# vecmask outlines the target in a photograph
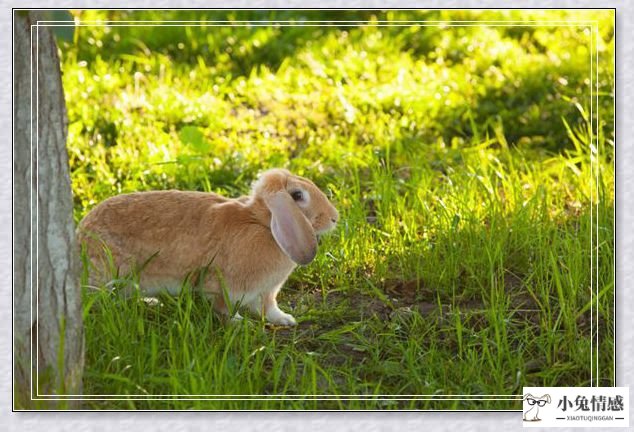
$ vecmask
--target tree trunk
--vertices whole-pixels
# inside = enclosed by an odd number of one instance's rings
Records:
[[[15,409],[60,408],[76,405],[58,401],[61,394],[80,394],[83,363],[83,333],[78,254],[75,243],[71,188],[66,147],[67,120],[56,43],[49,27],[30,27],[43,18],[36,12],[16,11],[14,17],[14,280],[14,404]]]

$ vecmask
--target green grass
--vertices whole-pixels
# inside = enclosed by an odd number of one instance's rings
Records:
[[[299,320],[297,329],[270,328],[255,317],[231,326],[214,315],[208,302],[188,288],[178,298],[162,297],[150,305],[139,294],[127,299],[106,290],[84,286],[86,345],[85,395],[123,395],[103,400],[85,398],[85,409],[519,409],[522,386],[614,385],[613,284],[614,225],[613,12],[334,12],[84,12],[81,19],[269,19],[466,20],[598,19],[599,24],[598,103],[590,114],[590,35],[581,28],[560,26],[472,27],[402,26],[256,27],[80,27],[73,42],[62,44],[63,77],[69,117],[69,151],[77,221],[99,201],[121,192],[172,188],[211,191],[233,196],[247,192],[258,171],[280,165],[313,179],[331,198],[341,214],[339,229],[322,240],[316,261],[294,272],[280,295],[280,306]],[[591,338],[598,331],[600,345],[598,368],[591,373]],[[195,395],[261,395],[259,400],[217,400]],[[510,395],[490,400],[452,400],[451,395]],[[435,400],[395,400],[400,395],[436,395]],[[601,294],[591,305],[590,285]],[[165,394],[163,401],[148,398]]]

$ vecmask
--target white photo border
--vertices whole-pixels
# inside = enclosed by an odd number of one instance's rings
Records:
[[[395,423],[405,423],[412,427],[434,427],[433,430],[453,430],[457,427],[466,430],[475,430],[476,425],[509,428],[519,425],[514,416],[504,412],[493,415],[486,413],[452,411],[453,415],[419,416],[414,413],[400,412],[399,416],[364,411],[363,413],[345,412],[336,416],[305,412],[293,417],[277,416],[273,413],[206,413],[204,417],[196,417],[183,413],[159,412],[154,414],[165,421],[159,429],[172,431],[185,430],[182,423],[187,421],[198,430],[208,429],[210,420],[221,426],[231,426],[232,431],[250,429],[256,424],[262,426],[277,424],[281,419],[285,430],[295,429],[306,422],[320,429],[334,426],[337,430],[348,429],[351,421],[364,431],[383,430],[384,426],[393,427]],[[615,199],[620,203],[615,210],[617,229],[632,225],[634,218],[628,210],[634,189],[634,179],[624,169],[634,164],[634,153],[631,149],[634,125],[623,122],[623,113],[633,111],[630,100],[634,100],[634,86],[625,84],[623,70],[632,70],[634,66],[632,46],[626,49],[621,45],[623,40],[632,40],[632,29],[624,25],[626,21],[634,22],[634,14],[625,0],[617,0],[606,6],[618,7],[615,22],[620,31],[616,33],[616,52],[615,85],[619,100],[615,102],[615,126],[619,132],[618,160],[615,157],[616,185]],[[630,365],[633,354],[633,336],[623,331],[632,321],[634,311],[630,295],[624,290],[634,279],[632,272],[626,272],[625,262],[634,258],[633,235],[624,229],[615,240],[615,293],[620,297],[616,312],[615,355],[617,385],[624,386],[634,382]],[[4,282],[1,300],[5,311],[11,309],[11,303],[6,294],[11,291],[10,283],[12,271],[10,229],[12,188],[10,181],[12,170],[11,164],[12,138],[9,132],[12,117],[10,92],[0,94],[0,105],[5,115],[0,117],[0,134],[4,138],[0,147],[0,162],[6,166],[0,172],[0,202],[4,211],[0,213],[0,229],[4,229],[0,241],[4,253],[0,258],[0,273]],[[370,6],[374,8],[421,8],[433,5],[439,8],[507,8],[509,3],[497,0],[467,1],[430,1],[423,3],[408,1],[391,1],[366,3],[323,0],[317,6],[345,9],[351,9]],[[156,425],[157,418],[126,411],[122,425],[119,413],[100,414],[100,421],[127,430]],[[534,0],[523,2],[522,6],[536,8],[605,8],[605,3],[594,0],[560,1]],[[60,430],[65,426],[58,415],[30,417],[29,424],[20,430],[36,430],[46,427],[47,431]],[[0,367],[4,373],[2,398],[6,406],[10,406],[11,362],[7,357]],[[305,7],[307,2],[292,0],[286,2],[265,0],[257,2],[257,6],[267,9]],[[224,7],[226,3],[214,1],[206,2],[194,0],[184,4],[172,0],[159,4],[174,7]],[[3,50],[0,54],[0,64],[5,73],[0,75],[0,83],[4,84],[12,74],[9,66],[12,54]],[[76,2],[62,1],[55,2],[47,1],[32,6],[46,6],[58,9],[77,8]],[[69,413],[73,422],[85,427],[93,423],[88,413]],[[8,331],[11,324],[6,314],[2,323],[4,347],[14,342]],[[10,415],[9,428],[29,418],[23,413]],[[130,0],[126,5],[142,8],[156,3],[145,1]],[[97,0],[85,5],[94,8],[108,8],[110,2]],[[0,18],[9,29],[12,17],[5,13]],[[11,44],[11,33],[2,36],[5,47]],[[245,8],[253,6],[244,1],[238,1],[234,6]],[[14,7],[28,8],[24,3]],[[519,4],[513,9],[521,9]]]

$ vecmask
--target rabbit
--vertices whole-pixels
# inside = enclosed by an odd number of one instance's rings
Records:
[[[139,286],[142,293],[152,296],[163,290],[177,295],[186,277],[196,275],[204,294],[213,301],[214,310],[227,317],[230,309],[225,302],[226,293],[231,305],[239,303],[264,316],[268,323],[284,326],[296,325],[295,318],[278,307],[276,298],[284,283],[297,265],[307,265],[316,257],[318,236],[334,229],[339,217],[337,210],[313,182],[283,169],[276,168],[263,172],[252,186],[251,195],[233,199],[210,193],[177,190],[139,192],[114,196],[100,203],[85,216],[78,226],[78,242],[83,244],[91,267],[102,284],[107,278],[108,259],[104,255],[104,245],[109,248],[115,266],[123,273],[139,269]],[[231,319],[243,319],[237,312]]]

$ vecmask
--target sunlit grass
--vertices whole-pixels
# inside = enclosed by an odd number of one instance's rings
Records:
[[[598,150],[591,164],[590,144],[588,35],[583,27],[326,27],[258,27],[80,28],[76,43],[63,49],[64,83],[69,114],[69,148],[77,220],[102,199],[125,191],[174,188],[211,191],[233,196],[246,192],[259,170],[280,165],[313,179],[331,197],[342,217],[335,233],[322,239],[316,262],[293,273],[280,297],[281,307],[299,319],[297,329],[270,328],[255,317],[229,326],[212,313],[210,304],[188,289],[177,298],[163,297],[155,304],[85,287],[86,359],[85,394],[158,395],[309,395],[303,400],[201,400],[190,397],[160,401],[137,400],[85,401],[90,408],[357,409],[519,409],[519,400],[459,401],[386,401],[372,395],[510,395],[520,395],[522,386],[590,385],[590,229],[598,230],[598,269],[593,266],[600,293],[598,327],[601,343],[599,383],[613,386],[613,221],[614,191],[612,110],[612,15],[597,13],[600,24],[600,116]],[[379,19],[588,19],[588,14],[458,12],[390,12]],[[156,18],[160,13],[90,12],[83,19],[117,16]],[[291,12],[276,12],[274,19],[299,18]],[[315,19],[333,19],[332,13],[307,13]],[[350,400],[336,395],[366,395],[370,400]],[[333,395],[334,400],[317,400],[314,395]],[[192,12],[174,16],[190,20]]]

